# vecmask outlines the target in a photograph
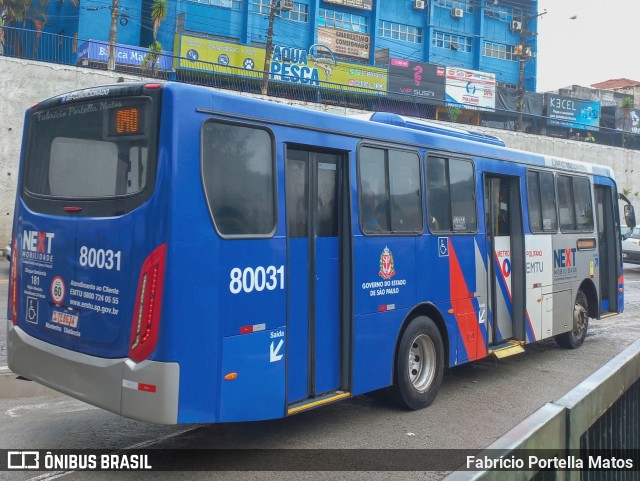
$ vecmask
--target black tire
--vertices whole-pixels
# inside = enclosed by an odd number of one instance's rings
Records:
[[[396,402],[401,407],[412,410],[421,409],[430,405],[436,398],[442,381],[444,370],[444,348],[440,333],[434,322],[426,316],[419,316],[410,322],[403,334],[398,347],[395,361],[393,395]]]
[[[574,307],[574,314],[573,328],[571,331],[555,336],[556,342],[562,347],[568,349],[576,349],[582,345],[586,337],[589,321],[587,297],[583,291],[579,290],[576,296]]]

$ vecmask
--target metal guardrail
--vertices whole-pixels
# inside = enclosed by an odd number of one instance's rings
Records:
[[[346,107],[370,111],[381,111],[421,118],[476,125],[511,131],[521,130],[527,133],[554,137],[569,138],[570,130],[548,126],[546,117],[505,110],[473,111],[466,105],[463,110],[459,104],[417,97],[412,95],[371,89],[361,86],[354,86],[321,81],[315,86],[303,85],[297,78],[277,75],[269,83],[269,96],[301,101]],[[171,60],[172,70],[116,62],[116,71],[151,78],[164,79],[250,93],[260,93],[263,72],[179,57],[165,54]],[[65,36],[0,25],[1,38],[0,55],[18,58],[107,70],[107,60],[85,59],[78,61],[77,48],[86,41]],[[640,150],[640,135],[625,131],[601,127],[596,134],[596,143],[613,146]],[[137,52],[136,58],[144,58],[149,50],[126,46],[128,52]],[[106,42],[86,40],[93,43],[108,46]]]
[[[506,458],[516,455],[543,453],[547,457],[566,457],[568,453],[584,456],[588,453],[618,453],[632,450],[636,456],[640,443],[640,340],[638,340],[563,397],[545,405],[492,444],[484,451],[492,460],[502,455]],[[458,471],[447,476],[443,481],[606,481],[610,480],[623,481],[639,480],[639,466],[635,466],[636,471],[624,470],[589,470],[585,469],[553,470],[494,470]]]

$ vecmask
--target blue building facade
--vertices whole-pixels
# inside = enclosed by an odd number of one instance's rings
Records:
[[[339,61],[382,67],[388,66],[391,58],[473,70],[494,74],[497,85],[516,87],[523,84],[525,91],[536,91],[536,38],[538,15],[538,0],[280,0],[274,24],[273,44],[288,48],[307,51],[316,44],[328,47]],[[168,16],[162,23],[158,36],[164,50],[180,55],[185,53],[179,49],[179,38],[184,35],[256,48],[266,48],[271,0],[168,0]],[[48,19],[43,28],[44,32],[76,37],[79,42],[88,40],[107,41],[110,29],[112,0],[66,0],[48,4]],[[125,46],[148,47],[153,41],[153,26],[151,18],[152,0],[119,0],[119,14],[117,43]]]

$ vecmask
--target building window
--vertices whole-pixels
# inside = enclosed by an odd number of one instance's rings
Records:
[[[368,31],[368,21],[367,17],[354,14],[348,13],[325,9],[319,9],[318,26],[357,32],[366,34]]]
[[[379,30],[378,35],[382,38],[386,38],[403,41],[411,43],[422,43],[422,28],[381,20],[379,26]]]
[[[518,61],[518,56],[514,52],[514,46],[484,41],[483,54],[484,56],[512,61]]]
[[[226,8],[236,10],[241,10],[242,6],[242,0],[194,0],[200,3]]]
[[[469,53],[472,51],[472,41],[470,37],[442,32],[433,31],[432,45],[436,47],[453,50],[460,52]]]
[[[510,22],[514,20],[520,20],[524,15],[523,10],[518,8],[514,8],[503,5],[499,3],[497,5],[489,3],[485,7],[485,16],[499,21],[506,22]]]
[[[294,2],[293,6],[293,10],[287,11],[281,11],[281,18],[287,20],[295,22],[304,23],[308,23],[309,11],[309,6],[305,4]]]
[[[433,4],[439,7],[451,9],[455,8],[461,9],[466,13],[473,13],[473,6],[469,3],[463,1],[451,0],[433,0]]]
[[[256,0],[251,3],[250,8],[252,13],[255,13],[265,15],[269,15],[271,7],[271,0]]]
[[[307,23],[309,14],[308,11],[308,5],[296,2],[293,2],[293,10],[281,10],[277,13],[282,19],[292,21],[294,22]],[[266,15],[269,15],[271,7],[271,0],[253,0],[250,6],[251,13]]]

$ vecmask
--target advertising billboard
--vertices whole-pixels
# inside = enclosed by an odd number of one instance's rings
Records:
[[[600,101],[584,100],[550,94],[546,94],[547,116],[547,125],[576,129],[591,130],[599,131],[599,124],[601,108]]]
[[[305,86],[321,86],[325,88],[338,88],[346,86],[383,91],[387,91],[387,70],[383,68],[334,60],[332,55],[324,55],[328,50],[324,46],[320,49],[309,48],[308,50],[275,45],[270,66],[270,81],[289,83]],[[255,78],[261,77],[265,58],[265,49],[190,36],[182,35],[177,41],[176,54],[180,57],[178,69],[208,71],[231,75],[248,76]],[[323,55],[318,54],[318,50],[324,51]]]
[[[453,67],[446,67],[446,101],[480,109],[495,110],[496,86],[495,74]]]
[[[392,58],[390,61],[389,72],[389,92],[415,96],[422,99],[444,101],[446,80],[445,75],[445,67],[435,65],[423,62],[416,62],[408,60]]]
[[[318,43],[327,46],[333,52],[341,55],[355,57],[368,60],[370,56],[370,36],[366,34],[331,28],[323,27],[318,27]]]

